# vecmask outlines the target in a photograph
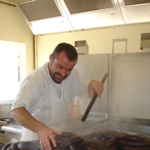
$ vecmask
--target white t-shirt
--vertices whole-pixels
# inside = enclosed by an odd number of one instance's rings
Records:
[[[52,79],[49,73],[48,67],[48,63],[45,64],[45,65],[39,68],[34,70],[29,74],[28,75],[21,85],[20,88],[19,92],[13,104],[12,105],[11,110],[21,107],[25,107],[29,112],[32,116],[41,122],[50,127],[56,127],[60,125],[69,118],[70,103],[74,100],[75,96],[88,96],[88,81],[84,80],[79,74],[75,68],[74,68],[69,76],[64,80],[63,80],[61,84],[56,84]]]

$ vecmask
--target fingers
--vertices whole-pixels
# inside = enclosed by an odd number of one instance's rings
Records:
[[[102,83],[98,81],[93,81],[95,80],[91,81],[89,85],[90,87],[89,86],[91,94],[93,97],[95,93],[96,92],[99,97],[100,97],[103,91],[104,87],[103,88],[103,83]]]
[[[102,93],[104,88],[102,83],[101,82],[97,82],[96,85],[95,90],[94,88],[95,91],[98,95],[100,97]]]
[[[54,137],[48,137],[50,138],[45,138],[40,140],[40,145],[42,150],[52,150],[52,146],[53,144],[53,147],[56,147],[56,142]],[[50,144],[52,143],[52,145]]]
[[[56,147],[57,146],[56,141],[54,135],[54,134],[61,135],[62,133],[47,127],[48,128],[46,128],[39,132],[40,145],[42,150],[52,150],[52,147]]]
[[[95,92],[92,88],[90,89],[92,97],[94,96]]]
[[[49,139],[43,138],[45,139],[40,139],[40,145],[42,150],[52,150],[52,149]]]
[[[54,137],[55,136],[50,136],[50,140],[53,146],[56,147],[57,146],[56,141]]]
[[[62,132],[61,132],[54,130],[53,129],[53,133],[57,135],[62,135]]]
[[[50,139],[54,147],[56,147],[57,146],[56,141],[54,137],[54,135],[49,137],[51,138]],[[62,135],[62,133],[58,131],[54,130],[53,129],[53,134],[60,135]]]

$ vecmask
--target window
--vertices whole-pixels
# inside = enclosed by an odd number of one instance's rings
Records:
[[[0,41],[0,102],[6,102],[13,101],[15,98],[19,88],[20,84],[25,76],[26,76],[26,55],[25,44],[20,43],[8,42],[4,41]]]

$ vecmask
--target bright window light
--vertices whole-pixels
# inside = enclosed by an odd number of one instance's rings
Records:
[[[4,41],[0,41],[0,102],[13,101],[15,98],[19,88],[20,84],[25,76],[26,76],[26,59],[25,44],[19,43],[8,42]]]

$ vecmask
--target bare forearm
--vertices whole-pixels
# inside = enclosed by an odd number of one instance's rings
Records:
[[[10,113],[13,118],[21,125],[37,133],[38,133],[38,132],[40,129],[41,128],[44,126],[46,126],[40,122],[30,115],[30,114],[24,107],[20,107],[20,108],[15,109],[10,112],[12,113]]]
[[[55,148],[56,146],[56,142],[54,136],[54,134],[59,135],[63,134],[62,133],[55,130],[46,126],[42,123],[40,122],[30,115],[30,113],[23,107],[19,108],[18,108],[11,111],[11,113],[10,113],[13,118],[21,125],[37,133],[39,137],[41,148],[43,150],[49,150],[53,149],[51,147],[50,140]]]

